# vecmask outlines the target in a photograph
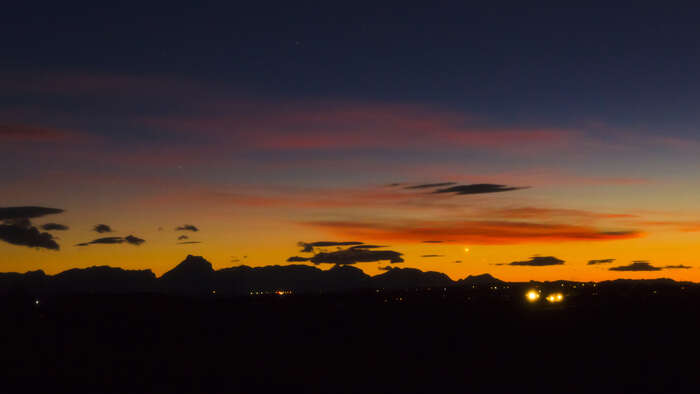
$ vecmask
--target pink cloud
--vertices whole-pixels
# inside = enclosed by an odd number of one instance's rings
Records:
[[[219,109],[218,114],[145,118],[143,123],[179,133],[195,133],[200,137],[231,144],[240,148],[283,150],[343,149],[403,149],[460,148],[522,150],[562,148],[581,138],[578,132],[569,130],[538,128],[505,128],[478,126],[468,115],[443,111],[416,105],[372,103],[328,103],[322,104],[307,102],[290,105],[270,103],[261,103],[257,109],[250,111],[250,105],[233,105],[226,110]]]

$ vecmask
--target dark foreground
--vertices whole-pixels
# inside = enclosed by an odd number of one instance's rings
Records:
[[[650,293],[648,289],[634,293],[570,297],[562,305],[528,304],[520,296],[523,289],[512,289],[512,295],[487,296],[462,292],[370,292],[340,295],[188,298],[158,295],[63,295],[44,298],[36,305],[34,295],[3,297],[2,352],[2,392],[55,391],[68,388],[75,392],[275,392],[379,393],[398,392],[446,393],[451,392],[599,392],[622,393],[694,391],[699,362],[695,346],[700,337],[697,315],[700,296],[691,292]]]

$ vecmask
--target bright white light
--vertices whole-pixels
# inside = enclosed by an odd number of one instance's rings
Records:
[[[39,305],[40,301],[39,300],[35,300],[34,304],[35,302],[35,305]]]
[[[537,300],[540,296],[538,292],[534,290],[530,290],[526,295],[526,299],[527,297],[528,301],[533,302]]]
[[[552,303],[561,302],[563,299],[563,295],[560,293],[551,293],[553,294],[549,294],[546,299],[547,301]]]

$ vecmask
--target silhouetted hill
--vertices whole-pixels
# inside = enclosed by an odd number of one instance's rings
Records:
[[[457,285],[469,286],[474,285],[482,285],[503,284],[507,282],[498,279],[487,273],[479,275],[470,275],[466,278],[458,280]]]
[[[210,293],[214,284],[214,271],[210,262],[200,256],[188,255],[184,260],[171,270],[167,272],[158,279],[158,288],[164,291],[191,294],[203,294]]]
[[[401,288],[452,286],[454,283],[448,276],[442,273],[431,271],[424,272],[414,268],[393,268],[372,278],[373,287],[394,289]]]
[[[110,293],[123,293],[146,292],[153,291],[156,283],[156,276],[150,269],[142,270],[127,270],[106,266],[95,266],[83,269],[71,269],[60,273],[50,278],[50,286],[54,291],[67,292]]]
[[[53,276],[47,275],[42,270],[23,273],[0,273],[0,294],[57,293],[161,293],[204,296],[209,295],[225,296],[270,294],[279,291],[290,291],[296,293],[327,293],[379,288],[386,289],[412,289],[426,287],[457,287],[466,290],[477,284],[479,288],[490,285],[507,283],[488,274],[472,275],[454,282],[444,273],[429,271],[425,272],[414,268],[391,268],[377,276],[369,276],[357,267],[349,265],[336,265],[326,271],[310,265],[278,265],[259,267],[240,266],[214,270],[211,263],[202,257],[189,255],[183,261],[157,279],[151,270],[128,270],[105,266],[97,266],[81,269],[71,269]],[[637,280],[622,279],[597,283],[601,287],[628,288],[633,289],[637,288],[694,285],[690,282],[677,282],[666,278]],[[588,283],[565,281],[541,282],[531,281],[520,283],[510,283],[517,286],[535,286],[547,288],[576,289],[580,284],[578,291]]]

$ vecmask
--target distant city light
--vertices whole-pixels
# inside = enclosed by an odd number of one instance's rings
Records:
[[[548,295],[546,298],[547,301],[551,303],[561,302],[563,299],[563,295],[560,293],[555,293]]]
[[[39,305],[40,301],[38,299],[34,301],[35,305]]]
[[[531,290],[526,293],[526,297],[528,301],[533,302],[539,299],[540,295],[539,292],[538,292],[534,290]]]

